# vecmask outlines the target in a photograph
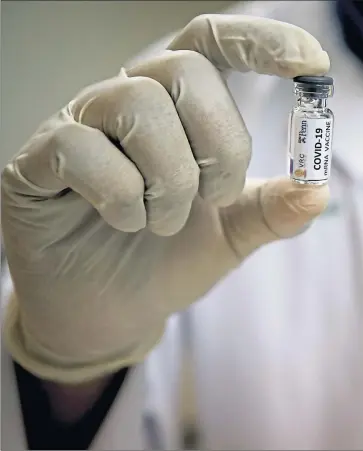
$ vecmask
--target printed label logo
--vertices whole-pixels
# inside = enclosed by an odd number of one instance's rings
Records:
[[[306,169],[297,169],[294,171],[294,175],[297,177],[306,177]]]
[[[307,122],[306,120],[302,120],[301,123],[301,127],[298,136],[298,143],[306,143],[307,131]]]

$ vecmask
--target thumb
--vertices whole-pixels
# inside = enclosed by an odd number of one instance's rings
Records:
[[[239,201],[228,207],[221,209],[220,215],[226,236],[237,255],[242,259],[262,245],[279,239],[292,237],[305,230],[308,224],[326,208],[329,197],[329,190],[328,186],[299,185],[286,178],[279,178],[267,181],[255,180],[248,180]]]

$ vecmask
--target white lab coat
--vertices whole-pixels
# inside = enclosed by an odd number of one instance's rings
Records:
[[[250,257],[249,261],[223,281],[191,310],[194,381],[196,391],[195,408],[203,439],[202,449],[222,450],[275,449],[363,449],[363,364],[362,360],[363,326],[362,320],[363,228],[363,194],[363,73],[361,64],[351,56],[335,32],[336,24],[328,2],[254,2],[246,11],[258,15],[264,15],[296,24],[308,30],[320,40],[332,58],[332,71],[336,84],[336,96],[330,103],[336,117],[334,142],[335,162],[331,184],[333,196],[330,208],[305,234],[293,240],[272,244]],[[249,174],[253,176],[273,176],[284,172],[287,116],[293,102],[291,82],[264,76],[232,74],[228,82],[254,139],[254,155]],[[163,437],[164,449],[181,449],[178,430],[179,410],[177,390],[180,359],[178,316],[172,318],[164,339],[147,360],[147,409],[155,414]],[[119,396],[93,444],[92,449],[103,450],[143,449],[142,436],[142,416],[144,397],[144,367],[139,366]],[[25,449],[23,430],[13,372],[6,352],[2,348],[2,449]],[[169,37],[147,50],[150,56],[156,53],[169,41]],[[246,12],[244,5],[238,5],[231,13]]]
[[[107,421],[104,422],[94,440],[90,449],[95,450],[131,450],[138,451],[146,449],[144,445],[142,431],[142,415],[145,398],[143,392],[144,385],[143,380],[144,374],[141,366],[134,369],[117,398],[107,417]],[[2,412],[1,449],[6,451],[27,449],[17,389],[12,362],[10,357],[2,346],[1,370],[2,384]]]
[[[176,410],[178,403],[179,366],[181,361],[181,342],[179,334],[179,324],[178,317],[174,316],[170,320],[162,342],[150,355],[145,362],[132,369],[115,400],[104,422],[100,428],[91,445],[90,449],[100,451],[106,450],[115,451],[139,451],[151,449],[178,449],[181,442]],[[0,449],[4,451],[21,450],[27,449],[26,440],[13,364],[11,357],[8,353],[1,338],[1,412]],[[12,283],[6,262],[1,268],[1,301],[2,319],[12,288]]]
[[[227,450],[289,449],[320,450],[363,450],[363,65],[347,48],[341,36],[333,2],[324,1],[255,1],[248,4],[238,4],[227,12],[233,14],[242,13],[268,17],[298,25],[313,34],[331,57],[331,75],[335,78],[336,94],[328,103],[335,115],[333,172],[330,183],[332,198],[327,210],[306,233],[294,239],[272,244],[255,253],[237,270],[188,311],[191,328],[192,353],[186,361],[188,384],[192,373],[194,386],[182,391],[196,395],[182,413],[171,398],[168,412],[174,412],[176,423],[181,419],[197,421],[201,438],[200,449]],[[228,84],[253,137],[253,156],[248,176],[269,177],[284,174],[286,166],[287,117],[294,102],[291,81],[274,77],[232,73],[228,78]],[[158,381],[158,386],[154,391],[153,404],[158,415],[165,409],[166,398],[162,391],[171,380],[165,377],[165,368],[176,364],[159,347],[153,354],[163,365],[150,382]],[[148,50],[148,55],[156,54],[163,48],[169,37]]]
[[[101,427],[90,448],[94,450],[128,450],[138,451],[146,449],[145,444],[145,437],[143,433],[142,421],[145,401],[144,367],[140,365],[131,371],[108,414],[107,419]],[[5,348],[1,339],[1,447],[2,451],[23,450],[27,448],[17,385],[12,360]],[[1,298],[3,311],[11,289],[11,282],[7,267],[1,267]]]
[[[180,442],[180,433],[176,417],[176,410],[178,395],[178,373],[181,360],[181,344],[177,316],[169,319],[169,326],[165,333],[163,342],[150,355],[145,364],[141,364],[132,369],[121,389],[89,449],[100,451],[106,450],[115,451],[139,451],[151,449],[178,449]],[[2,451],[23,450],[27,449],[26,440],[19,399],[18,391],[12,359],[1,340],[1,413],[0,447]],[[1,269],[1,309],[3,314],[12,289],[12,283],[6,263]],[[149,387],[148,381],[153,382]]]
[[[333,5],[328,1],[253,2],[250,13],[266,16],[298,25],[314,35],[331,57],[331,75],[335,78],[336,94],[328,103],[335,115],[333,171],[330,185],[332,194],[330,206],[306,233],[294,239],[269,245],[255,254],[192,309],[196,410],[203,439],[201,449],[225,450],[290,449],[319,450],[363,450],[363,64],[347,49],[339,33]],[[291,81],[266,76],[231,74],[229,85],[252,134],[254,151],[249,176],[269,176],[283,175],[286,165],[287,116],[294,102]]]

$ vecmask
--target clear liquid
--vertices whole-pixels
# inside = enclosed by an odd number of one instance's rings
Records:
[[[328,182],[328,177],[318,180],[309,179],[309,178],[303,180],[295,177],[293,169],[295,167],[294,163],[295,147],[295,142],[293,138],[293,132],[296,119],[306,119],[307,121],[315,119],[330,119],[332,123],[332,130],[333,132],[334,120],[334,116],[331,110],[325,107],[325,99],[306,99],[302,98],[298,105],[291,111],[289,119],[288,146],[288,174],[290,175],[290,179],[299,184],[323,185]],[[313,149],[309,149],[309,153],[314,151]]]

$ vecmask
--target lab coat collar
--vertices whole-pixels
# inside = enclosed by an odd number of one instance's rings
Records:
[[[144,364],[139,364],[130,371],[123,385],[90,447],[91,450],[108,450],[113,451],[120,450],[141,451],[145,449],[144,443],[142,418],[145,399],[145,375]],[[1,426],[1,449],[7,450],[22,450],[27,449],[27,443],[21,408],[20,401],[13,360],[6,349],[3,337],[1,337]],[[7,303],[5,299],[2,309],[2,321],[4,318],[4,311]],[[10,285],[10,277],[8,280]]]
[[[135,450],[140,451],[145,449],[142,433],[142,412],[144,404],[144,375],[143,364],[132,369],[123,387],[117,396],[105,420],[97,434],[90,448],[92,450]],[[14,367],[12,359],[5,348],[3,338],[1,344],[1,389],[2,405],[1,420],[1,449],[7,450],[27,450],[25,429],[24,428]]]

